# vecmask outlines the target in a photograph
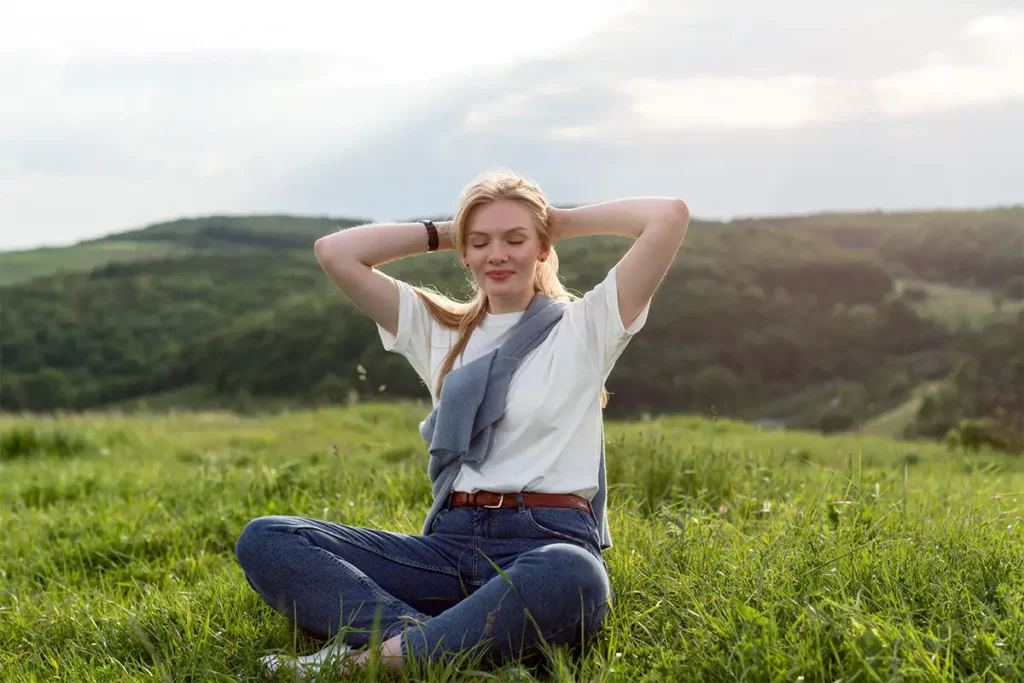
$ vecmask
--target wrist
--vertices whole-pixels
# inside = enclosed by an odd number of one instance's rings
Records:
[[[553,207],[548,207],[548,225],[552,243],[561,240],[580,236],[587,233],[582,230],[571,209],[565,209]]]
[[[454,249],[454,237],[453,233],[454,225],[454,221],[438,221],[434,223],[438,231],[439,243],[439,250],[449,250]]]
[[[566,238],[568,236],[566,233],[567,222],[564,210],[549,205],[546,210],[547,226],[549,239],[552,244],[559,240]]]

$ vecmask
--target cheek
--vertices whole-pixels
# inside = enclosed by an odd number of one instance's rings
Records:
[[[512,256],[520,264],[528,264],[537,260],[539,253],[539,249],[535,246],[520,246],[514,250]]]

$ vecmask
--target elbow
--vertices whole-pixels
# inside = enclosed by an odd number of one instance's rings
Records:
[[[685,235],[690,219],[689,207],[683,199],[672,199],[667,211],[667,220],[668,224]]]
[[[679,223],[685,229],[690,220],[690,215],[689,208],[685,201],[681,199],[674,199],[672,203],[672,207],[671,211],[675,222]]]
[[[316,240],[314,244],[314,251],[318,259],[318,260],[323,258],[328,247],[329,236],[325,236]]]
[[[357,243],[339,233],[318,238],[314,244],[314,250],[317,261],[322,268],[329,273],[338,273],[358,264],[367,265],[357,253]]]
[[[322,265],[332,259],[332,254],[337,252],[336,235],[329,235],[317,239],[314,245],[314,251],[318,262]]]

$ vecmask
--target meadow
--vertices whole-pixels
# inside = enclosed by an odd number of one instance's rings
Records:
[[[114,262],[125,263],[186,254],[191,252],[186,247],[169,243],[152,242],[143,244],[129,241],[110,240],[93,242],[77,245],[73,249],[61,248],[47,248],[0,254],[0,261],[4,265],[0,270],[0,286],[26,281],[58,272],[82,272]]]
[[[556,650],[546,668],[487,670],[465,663],[408,674],[406,680],[449,681],[534,680],[585,681],[1014,681],[1024,676],[1024,457],[950,451],[938,443],[900,441],[852,432],[830,437],[791,431],[761,431],[751,424],[696,416],[607,424],[613,547],[606,554],[617,600],[606,627],[578,659]],[[0,681],[258,681],[260,656],[271,652],[312,651],[319,646],[267,607],[246,583],[233,554],[234,542],[247,520],[260,515],[289,514],[417,533],[430,499],[423,445],[415,430],[426,406],[409,402],[332,407],[258,417],[221,412],[0,417]],[[372,666],[354,680],[386,680]]]

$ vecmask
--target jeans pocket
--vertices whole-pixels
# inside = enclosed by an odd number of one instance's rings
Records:
[[[435,533],[442,522],[445,516],[448,514],[449,510],[445,508],[441,508],[434,517],[431,523],[430,530],[431,533]]]
[[[526,509],[526,517],[531,526],[542,534],[578,545],[589,546],[599,546],[596,522],[593,517],[584,511],[572,508],[550,508],[538,507]]]

